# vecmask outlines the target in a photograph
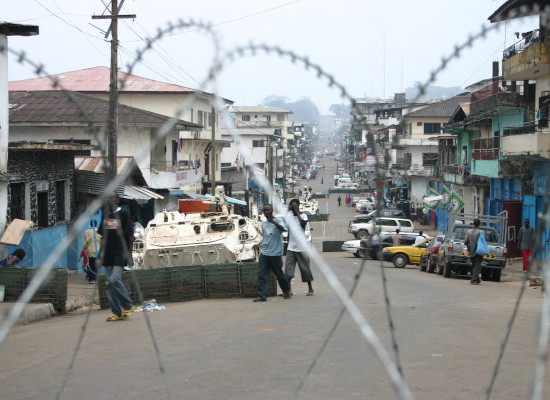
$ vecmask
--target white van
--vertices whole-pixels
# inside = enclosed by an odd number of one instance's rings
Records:
[[[337,182],[337,186],[343,186],[345,184],[351,184],[352,182],[351,178],[347,177],[340,177]]]
[[[385,217],[380,217],[368,222],[356,223],[351,222],[348,228],[348,232],[353,234],[358,239],[365,239],[377,233],[384,232],[393,232],[398,228],[401,232],[408,233],[413,232],[414,228],[412,221],[408,219]]]

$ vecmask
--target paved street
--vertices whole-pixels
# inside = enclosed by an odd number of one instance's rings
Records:
[[[263,303],[255,303],[250,299],[202,300],[183,303],[165,303],[166,310],[148,314],[164,364],[165,374],[174,399],[289,399],[336,319],[342,306],[315,264],[313,268],[315,296],[306,297],[307,285],[296,279],[292,287],[296,295],[289,301],[276,296]],[[396,357],[392,345],[381,272],[385,273],[400,362],[410,391],[416,399],[483,399],[521,287],[518,278],[472,286],[465,279],[449,279],[419,271],[418,267],[395,268],[389,263],[366,261],[354,299],[394,361]],[[136,312],[129,321],[107,323],[108,309],[91,312],[81,347],[61,399],[168,399],[144,315]],[[31,324],[16,326],[0,348],[0,399],[55,399],[85,322],[85,309]],[[345,316],[296,399],[385,399],[400,398],[392,389],[386,373],[351,319]],[[528,399],[528,380],[534,370],[538,315],[543,291],[539,288],[526,288],[501,366],[492,399]],[[329,209],[330,219],[324,226],[325,240],[348,240],[347,223],[356,210],[338,206],[332,195],[328,202],[321,199],[321,210]],[[345,288],[350,289],[363,260],[346,253],[321,253]],[[320,250],[324,224],[316,221],[313,225],[314,243]],[[332,181],[326,168],[323,187],[319,184],[321,175],[311,184],[315,192],[325,190]]]

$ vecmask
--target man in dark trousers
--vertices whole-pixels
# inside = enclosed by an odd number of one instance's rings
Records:
[[[260,254],[258,266],[258,292],[257,297],[252,301],[257,302],[266,301],[267,294],[269,287],[271,278],[270,273],[273,272],[277,278],[285,299],[290,299],[292,294],[290,291],[290,287],[282,268],[283,264],[282,256],[284,251],[282,236],[282,232],[286,230],[286,226],[282,218],[273,216],[273,206],[264,204],[263,211],[266,220],[262,222],[262,231],[263,241],[260,250]]]
[[[529,265],[530,258],[532,257],[533,250],[535,246],[535,233],[534,228],[530,226],[529,219],[524,219],[524,226],[519,231],[517,243],[518,243],[518,249],[522,250],[523,262],[523,273],[527,272]]]
[[[473,222],[473,228],[469,230],[466,235],[464,244],[468,247],[469,257],[470,255],[472,266],[472,272],[471,279],[470,283],[475,285],[480,284],[481,280],[480,277],[481,269],[481,265],[483,256],[476,254],[478,240],[481,233],[480,228],[480,220],[476,217]]]
[[[309,258],[306,252],[306,246],[308,246],[304,232],[309,219],[305,213],[300,213],[299,204],[299,199],[292,199],[289,204],[288,208],[289,212],[286,218],[288,229],[288,244],[285,265],[285,274],[291,288],[291,280],[294,278],[296,265],[298,263],[301,275],[302,282],[307,282],[308,286],[308,291],[307,296],[315,295],[312,286],[313,277],[310,268]],[[298,237],[300,236],[302,240]]]
[[[105,266],[106,280],[106,294],[111,306],[113,314],[107,321],[115,321],[124,320],[130,317],[132,313],[132,302],[127,290],[122,280],[122,273],[125,265],[131,264],[131,258],[133,243],[133,225],[130,213],[129,211],[118,206],[119,198],[115,193],[109,196],[103,215],[103,219],[99,227],[98,232],[102,237],[103,266]]]

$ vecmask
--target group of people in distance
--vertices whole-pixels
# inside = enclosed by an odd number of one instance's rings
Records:
[[[263,212],[266,220],[262,222],[262,230],[263,240],[260,252],[258,268],[258,292],[254,302],[261,302],[266,301],[270,283],[270,275],[271,271],[275,274],[285,299],[290,299],[293,294],[291,290],[291,282],[294,277],[296,264],[299,266],[302,281],[308,284],[308,296],[315,295],[312,285],[313,277],[311,272],[306,248],[307,244],[305,234],[305,230],[308,220],[306,213],[300,213],[298,199],[292,199],[289,203],[287,215],[285,219],[273,216],[273,206],[268,204],[263,206]],[[288,231],[288,242],[285,269],[283,273],[283,258],[284,248],[282,235],[283,231]]]

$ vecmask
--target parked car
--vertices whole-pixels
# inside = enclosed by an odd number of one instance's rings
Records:
[[[359,212],[363,213],[363,214],[371,212],[376,210],[376,205],[374,202],[370,201],[365,201],[361,203],[361,206],[359,210],[356,210]],[[398,216],[401,217],[401,215]],[[405,217],[404,214],[403,217]]]
[[[356,206],[359,201],[365,200],[369,200],[371,199],[367,197],[355,196],[353,197],[352,198],[352,206]]]
[[[490,254],[483,256],[481,267],[482,280],[492,280],[496,282],[500,281],[502,268],[505,268],[507,261],[507,252],[506,241],[502,238],[499,232],[506,232],[507,221],[504,216],[478,215],[455,213],[454,217],[449,225],[447,234],[440,248],[437,266],[437,271],[445,277],[450,278],[453,273],[460,275],[469,275],[472,271],[472,265],[468,250],[464,244],[467,231],[473,227],[472,223],[474,218],[479,218],[481,221],[480,231],[483,233],[489,248]]]
[[[371,210],[371,211],[375,209],[375,203],[368,199],[363,199],[359,201],[358,201],[356,205],[356,211],[358,212],[362,212],[363,208],[366,208]]]
[[[421,255],[420,268],[421,271],[426,271],[429,273],[434,273],[435,269],[438,262],[439,255],[439,251],[440,247],[444,240],[445,235],[436,235],[432,240],[426,249],[425,248]]]
[[[377,233],[382,232],[394,232],[398,229],[403,232],[413,232],[414,228],[412,221],[407,219],[384,217],[380,217],[365,223],[351,223],[348,228],[348,232],[352,233],[356,239],[364,239]]]
[[[378,216],[383,217],[405,218],[407,218],[406,217],[405,213],[401,210],[397,209],[384,209],[380,210],[378,215],[378,210],[375,209],[365,214],[365,219],[367,222],[373,219]]]
[[[356,257],[361,257],[361,255],[359,251],[359,248],[361,240],[350,240],[352,241],[347,241],[342,244],[342,250],[351,253]]]
[[[411,246],[397,246],[387,247],[382,250],[382,257],[384,261],[392,262],[396,268],[404,268],[407,264],[412,264],[416,265],[420,264],[421,254],[423,250],[427,248],[433,237],[430,237],[422,241]]]
[[[360,242],[359,252],[361,257],[376,260],[382,259],[382,252],[383,248],[393,246],[392,236],[396,233],[394,232],[384,232],[367,239],[362,239]],[[418,233],[401,233],[402,241],[402,245],[413,245],[418,237]]]

